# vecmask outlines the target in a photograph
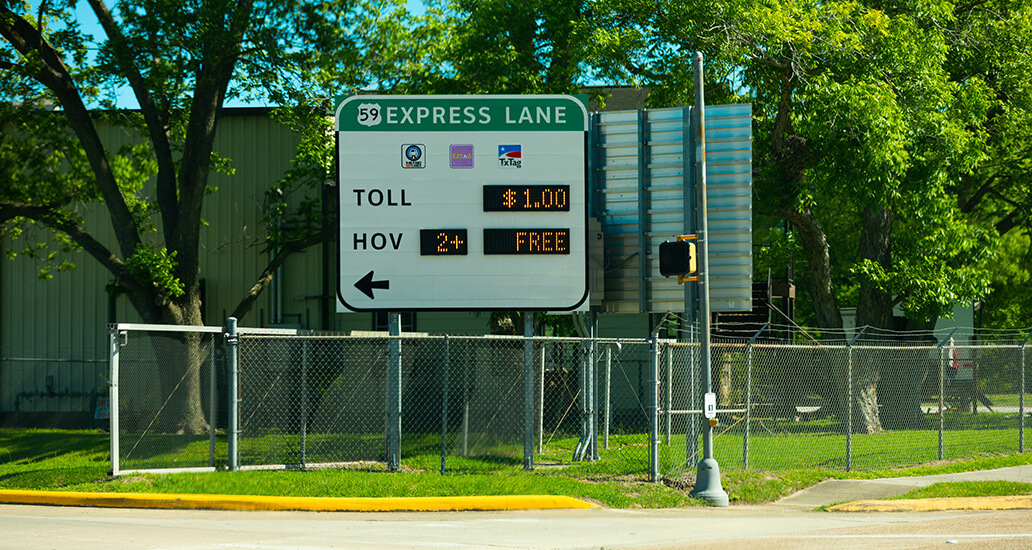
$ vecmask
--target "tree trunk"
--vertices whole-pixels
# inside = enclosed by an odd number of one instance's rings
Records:
[[[854,433],[875,433],[883,430],[879,408],[879,387],[882,367],[892,362],[885,350],[861,348],[853,350],[853,417],[852,421]],[[887,269],[891,266],[890,245],[891,241],[892,211],[886,205],[869,205],[864,207],[859,255],[862,260],[870,260]],[[862,280],[858,299],[856,323],[858,330],[867,326],[879,329],[892,329],[892,295]],[[862,336],[860,342],[866,341]]]
[[[921,389],[930,375],[938,376],[938,364],[929,354],[927,349],[922,346],[902,354],[905,359],[884,363],[881,368],[881,385],[879,393],[882,427],[888,430],[911,430],[930,429],[929,424],[921,409],[920,401]],[[930,334],[935,324],[935,319],[923,322],[908,321],[903,330],[907,332],[920,331]],[[934,347],[936,340],[934,336],[929,336],[930,340],[925,342],[906,342],[910,344],[925,344],[930,348]]]
[[[872,434],[882,431],[878,403],[879,365],[884,354],[882,350],[866,350],[853,348],[850,368],[852,372],[847,374],[853,383],[849,393],[852,403],[852,418],[849,426],[844,426],[842,431],[846,431],[851,427],[853,433]],[[850,406],[847,402],[843,406]]]
[[[159,413],[155,427],[159,432],[195,435],[207,433],[210,429],[202,404],[201,373],[210,356],[209,335],[192,332],[170,333],[148,333],[158,360],[155,366],[158,370],[162,396],[165,400]]]
[[[211,350],[205,334],[184,332],[153,332],[148,334],[156,359],[154,368],[158,369],[158,377],[163,401],[154,428],[164,433],[195,434],[207,433],[210,428],[203,409],[201,378],[201,373],[210,356]],[[195,286],[173,301],[155,291],[143,293],[130,291],[128,295],[136,308],[143,316],[144,323],[151,324],[202,326],[200,294]]]
[[[818,326],[822,328],[842,329],[842,316],[837,300],[831,274],[830,248],[824,231],[812,211],[807,210],[782,212],[782,216],[793,224],[805,252],[811,280],[811,292]]]
[[[175,419],[178,433],[198,434],[207,433],[210,428],[204,414],[202,406],[201,377],[202,366],[207,360],[211,351],[205,343],[202,334],[193,332],[181,333],[182,352],[174,363],[175,368],[169,369],[166,375],[162,377],[163,388],[172,398],[169,404]],[[200,296],[198,288],[195,284],[188,292],[181,297],[181,302],[169,305],[166,309],[178,322],[174,324],[197,326],[202,325]]]
[[[840,420],[843,434],[851,428],[854,433],[875,433],[881,430],[878,405],[879,359],[868,353],[853,353],[852,360],[844,354],[828,353],[822,358],[819,372],[828,382],[817,386],[825,391],[820,395],[830,406],[834,415]],[[807,256],[815,311],[818,319],[818,325],[823,328],[841,329],[843,324],[831,274],[830,250],[825,233],[811,211],[805,210],[798,212],[786,212],[784,217],[793,223]],[[872,212],[872,219],[884,221],[883,217],[888,214],[888,221],[891,226],[891,212],[881,211],[879,216]],[[889,317],[880,321],[884,326],[891,322],[891,304]],[[862,323],[858,317],[857,326],[870,323]],[[871,312],[882,311],[871,307]]]
[[[891,241],[893,217],[893,211],[886,205],[866,205],[863,214],[863,224],[861,232],[859,256],[861,260],[869,260],[887,270],[892,268],[891,249]],[[874,286],[868,281],[862,279],[859,292],[856,323],[858,327],[867,326],[888,330],[892,329],[893,309],[892,296],[887,292]]]

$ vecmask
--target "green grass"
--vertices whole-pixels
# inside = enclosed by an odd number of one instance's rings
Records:
[[[705,504],[689,498],[685,492],[660,484],[646,483],[643,478],[602,482],[542,471],[524,472],[506,461],[500,476],[498,464],[493,464],[493,473],[439,474],[439,457],[422,456],[404,463],[402,472],[385,472],[381,464],[361,470],[257,471],[131,475],[116,479],[109,478],[109,443],[108,434],[80,431],[34,430],[0,430],[0,488],[100,492],[128,492],[321,496],[443,496],[541,494],[565,495],[595,501],[607,506],[621,508],[656,508],[698,506]],[[152,454],[148,458],[163,465],[189,451],[207,456],[207,441],[185,439],[183,445],[176,446],[165,459]],[[448,461],[488,464],[497,459],[489,457],[464,459],[450,456]],[[417,468],[420,459],[435,468],[424,471]]]
[[[641,482],[629,483],[600,483],[566,477],[525,473],[504,476],[483,474],[465,474],[457,476],[407,472],[365,472],[334,470],[315,470],[311,471],[252,471],[133,476],[124,481],[104,483],[102,487],[83,485],[67,488],[71,490],[130,492],[278,495],[297,495],[323,497],[387,497],[539,494],[564,495],[595,501],[611,507],[658,508],[700,505],[682,492],[662,485]]]
[[[522,447],[498,444],[490,453],[465,457],[447,455],[447,475],[440,475],[440,437],[409,435],[404,442],[402,472],[389,472],[375,459],[351,469],[295,471],[255,471],[132,475],[117,479],[109,479],[109,435],[97,432],[0,429],[0,488],[121,492],[196,493],[316,496],[449,496],[515,494],[560,494],[595,501],[610,507],[627,508],[684,507],[704,504],[687,496],[694,483],[694,463],[684,466],[684,437],[673,438],[670,446],[660,445],[666,476],[661,484],[646,483],[648,464],[647,437],[637,434],[610,437],[610,449],[600,449],[601,461],[570,463],[577,438],[559,436],[550,440],[545,452],[535,455],[536,471],[522,471]],[[926,458],[929,431],[853,436],[855,452],[864,452],[864,438],[871,438],[873,456],[879,442],[897,445],[892,457],[868,461],[882,466],[848,473],[841,468],[844,436],[786,434],[749,437],[753,458],[750,470],[742,472],[740,458],[741,434],[726,434],[716,439],[716,456],[721,463],[723,485],[733,503],[767,503],[827,479],[855,479],[938,474],[1032,464],[1032,454],[1009,454],[938,463]],[[164,456],[152,449],[144,461],[160,465],[192,463],[207,455],[208,439],[181,438]],[[893,468],[909,460],[924,463],[910,468]],[[768,455],[777,455],[779,468],[756,464],[776,464]],[[732,456],[737,445],[738,468]]]
[[[968,497],[1003,496],[1032,495],[1032,483],[1025,483],[1002,481],[973,481],[971,482],[960,482],[936,483],[895,497],[892,499],[913,499],[936,498]]]
[[[20,430],[0,430],[0,487],[24,489],[58,489],[102,478],[108,473],[109,440],[107,434],[96,432],[76,431]]]

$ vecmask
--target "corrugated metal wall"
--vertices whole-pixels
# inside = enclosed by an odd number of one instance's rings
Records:
[[[24,258],[0,263],[0,424],[19,422],[12,416],[16,406],[23,413],[76,413],[93,406],[80,396],[106,390],[108,322],[139,322],[139,317],[124,296],[115,300],[114,319],[109,318],[110,299],[104,288],[113,277],[91,257],[81,251],[57,256],[75,264],[77,268],[41,283],[36,276],[40,265]],[[212,174],[209,184],[219,189],[206,200],[203,218],[211,224],[202,228],[201,268],[206,287],[205,317],[208,325],[222,325],[226,314],[232,311],[244,291],[253,283],[269,259],[259,244],[265,235],[260,223],[264,190],[281,178],[289,167],[297,141],[289,129],[270,120],[264,109],[225,110],[214,149],[232,160],[235,175]],[[288,260],[283,270],[282,320],[287,323],[320,329],[321,251],[317,246]],[[113,247],[114,239],[109,218],[101,205],[83,205],[82,210],[92,235]],[[266,292],[241,324],[254,326],[271,323],[273,293]],[[33,243],[53,240],[48,232],[41,230],[28,233],[17,241],[0,240],[0,248],[18,251]],[[116,127],[102,128],[102,137],[112,150],[133,138]]]

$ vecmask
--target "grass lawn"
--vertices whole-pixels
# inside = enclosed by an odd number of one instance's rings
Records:
[[[109,478],[109,436],[101,432],[0,429],[0,488],[50,490],[322,496],[450,496],[516,494],[559,494],[596,501],[606,506],[622,508],[655,508],[700,506],[705,504],[689,498],[695,468],[684,466],[684,436],[660,447],[665,471],[673,472],[659,484],[647,483],[647,439],[640,435],[611,438],[609,450],[600,450],[602,461],[572,463],[568,462],[577,442],[575,438],[555,439],[535,459],[539,467],[532,472],[523,471],[518,448],[511,456],[447,457],[447,475],[440,475],[439,439],[435,450],[431,440],[410,439],[400,472],[387,472],[381,462],[362,462],[357,468],[296,471],[255,471],[130,475],[115,479]],[[763,460],[754,457],[749,470],[723,466],[722,482],[733,503],[767,503],[826,479],[869,478],[935,474],[1032,464],[1032,454],[1011,454],[892,470],[892,457],[867,463],[884,465],[884,469],[844,472],[838,464],[842,442],[829,435],[781,434],[765,441],[759,436],[749,438],[753,457],[780,455],[779,468],[766,467]],[[896,464],[926,462],[927,436],[934,432],[867,435],[894,438]],[[183,440],[166,457],[150,450],[146,459],[158,464],[197,462],[196,455],[207,457],[207,439]],[[719,461],[733,459],[721,457],[737,445],[740,458],[741,435],[724,434],[715,452]],[[854,436],[854,452],[864,449],[863,438]]]
[[[1003,481],[974,481],[970,482],[937,483],[898,496],[893,499],[912,499],[935,498],[966,497],[1032,495],[1032,483],[1023,483]]]

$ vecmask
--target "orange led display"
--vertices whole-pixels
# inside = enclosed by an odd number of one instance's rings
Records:
[[[569,228],[525,229],[484,229],[484,255],[570,255],[570,232]]]
[[[549,211],[566,212],[570,211],[570,185],[485,185],[483,192],[483,211],[488,212],[545,212]]]
[[[466,229],[420,229],[420,254],[424,256],[447,255],[467,255],[468,242]]]

